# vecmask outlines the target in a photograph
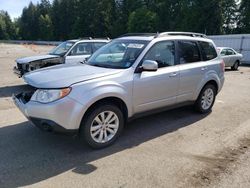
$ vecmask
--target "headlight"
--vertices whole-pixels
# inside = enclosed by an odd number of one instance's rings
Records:
[[[55,101],[62,98],[66,96],[70,93],[71,89],[72,88],[66,88],[62,89],[40,89],[36,90],[36,91],[33,95],[31,99],[32,101],[36,101],[42,103],[47,103]]]

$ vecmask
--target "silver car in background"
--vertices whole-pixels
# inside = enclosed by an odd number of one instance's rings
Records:
[[[243,57],[243,55],[237,52],[233,49],[228,47],[217,47],[217,50],[219,54],[224,61],[225,63],[225,67],[231,67],[232,70],[238,70],[238,68],[240,64]]]
[[[14,101],[17,106],[29,120],[42,129],[50,131],[77,132],[92,148],[100,148],[105,147],[111,144],[118,138],[121,133],[125,123],[130,119],[153,112],[182,105],[192,104],[199,113],[208,113],[211,109],[215,101],[216,96],[220,91],[224,82],[224,62],[218,56],[214,43],[203,34],[170,32],[165,33],[147,34],[136,34],[123,36],[112,41],[95,52],[85,64],[69,65],[60,65],[39,70],[28,73],[24,76],[25,81],[34,88],[30,91],[18,94],[13,96]]]

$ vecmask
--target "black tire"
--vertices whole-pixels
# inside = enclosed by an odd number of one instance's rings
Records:
[[[206,84],[208,85],[205,85],[201,91],[197,100],[196,101],[194,106],[196,111],[203,114],[210,112],[214,104],[216,97],[217,93],[216,88],[215,86],[211,84]],[[202,102],[202,98],[206,90],[207,90],[210,89],[213,91],[213,99],[211,104],[209,108],[203,108]]]
[[[236,61],[232,67],[230,68],[233,70],[238,70],[239,65],[239,61]]]
[[[95,149],[100,149],[108,146],[114,143],[114,142],[120,135],[123,129],[124,125],[124,116],[122,112],[117,106],[110,104],[105,104],[94,107],[94,109],[89,112],[83,120],[82,123],[80,130],[80,138],[85,140],[86,143],[91,147]],[[115,113],[119,120],[119,125],[117,130],[113,137],[108,141],[103,143],[99,143],[94,140],[91,135],[91,129],[92,123],[97,115],[98,115],[103,112],[108,112],[106,111],[110,111],[114,113]]]

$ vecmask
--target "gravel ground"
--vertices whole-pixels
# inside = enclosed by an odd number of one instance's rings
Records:
[[[42,132],[31,124],[27,120],[14,105],[11,99],[12,94],[27,88],[24,82],[11,72],[17,57],[41,54],[50,50],[51,46],[36,46],[0,44],[0,73],[1,77],[0,84],[0,187],[18,187],[22,186],[39,187],[96,187],[100,188],[137,187],[219,187],[250,187],[250,67],[240,67],[239,71],[233,71],[227,70],[225,74],[226,80],[222,91],[218,96],[212,112],[207,115],[200,115],[193,112],[191,107],[185,107],[141,118],[129,123],[121,137],[113,146],[100,150],[92,150],[80,142],[78,138]]]

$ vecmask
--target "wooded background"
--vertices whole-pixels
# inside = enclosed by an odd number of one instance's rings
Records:
[[[208,35],[243,33],[250,33],[250,0],[244,0],[238,1],[232,0],[55,0],[51,4],[49,0],[42,0],[37,4],[30,3],[27,7],[24,8],[21,16],[13,21],[12,21],[7,11],[2,10],[0,13],[0,39],[9,40],[9,39],[30,40],[63,40],[84,37],[109,37],[114,38],[122,34],[130,32],[150,32],[173,31],[188,31],[204,33]]]

